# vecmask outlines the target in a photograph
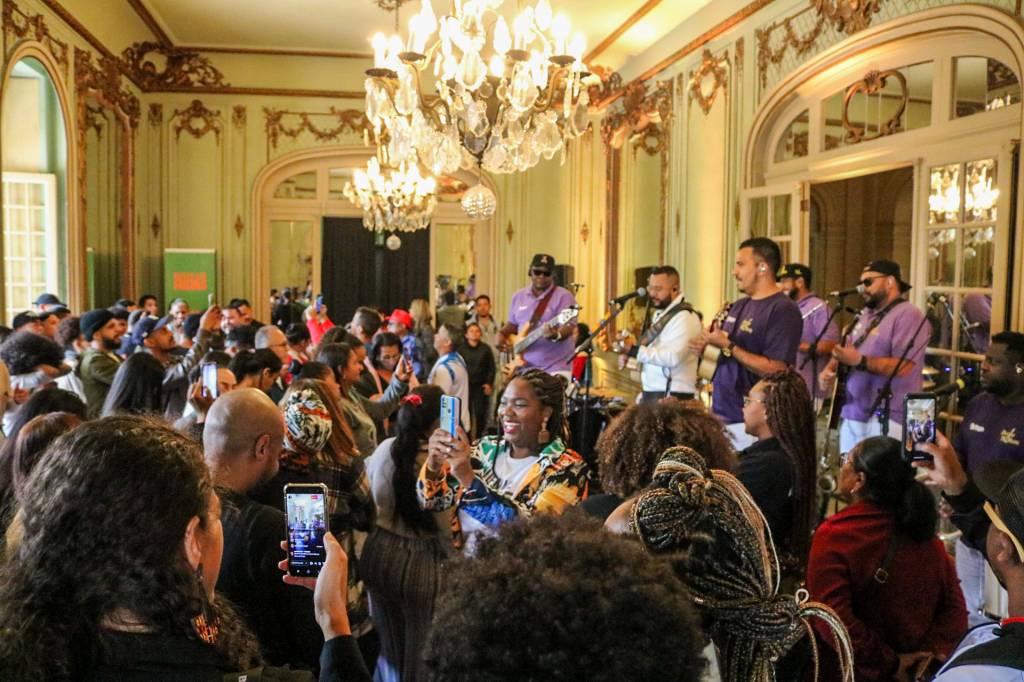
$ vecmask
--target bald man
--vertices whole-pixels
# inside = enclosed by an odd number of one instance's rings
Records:
[[[286,519],[283,511],[254,501],[247,496],[248,491],[270,480],[277,472],[285,434],[282,413],[264,392],[252,387],[232,391],[215,400],[207,416],[203,439],[205,458],[222,503],[221,520],[224,538],[224,552],[216,589],[236,604],[261,643],[268,663],[315,670],[324,638],[314,619],[313,593],[302,587],[283,584],[277,564],[285,556],[279,545],[286,536]]]

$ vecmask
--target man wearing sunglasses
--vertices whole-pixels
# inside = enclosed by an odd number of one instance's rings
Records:
[[[576,304],[573,294],[554,282],[555,259],[549,254],[536,254],[532,259],[529,272],[531,282],[530,286],[522,288],[513,295],[507,322],[499,331],[495,339],[497,347],[506,352],[509,348],[509,337],[529,321],[531,330],[551,320],[565,309]],[[562,326],[551,328],[545,337],[537,341],[524,351],[521,359],[526,367],[534,367],[550,372],[568,372],[573,349],[572,332],[576,325],[574,318]]]
[[[833,348],[831,359],[819,376],[822,386],[831,388],[840,365],[848,367],[849,375],[842,401],[840,436],[840,452],[847,452],[863,439],[881,434],[880,417],[877,410],[872,414],[872,406],[881,407],[877,400],[890,375],[892,375],[888,436],[902,439],[903,405],[905,394],[921,390],[922,380],[921,369],[931,330],[922,312],[903,297],[912,286],[901,279],[900,265],[890,260],[874,260],[864,268],[858,288],[864,300],[864,305],[843,345]]]

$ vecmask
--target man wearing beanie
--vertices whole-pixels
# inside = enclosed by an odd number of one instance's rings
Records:
[[[81,381],[86,398],[87,414],[90,419],[99,416],[102,406],[122,359],[114,351],[119,348],[122,335],[113,313],[107,309],[95,309],[81,315],[80,324],[84,340],[88,343],[88,347],[82,354],[76,371]]]

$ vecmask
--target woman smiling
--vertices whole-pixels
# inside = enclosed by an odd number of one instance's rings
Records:
[[[456,509],[452,522],[455,545],[461,546],[466,538],[519,516],[540,512],[558,513],[586,498],[588,492],[589,470],[582,457],[565,446],[564,387],[562,378],[532,368],[515,377],[508,385],[499,403],[498,414],[503,436],[485,437],[472,446],[461,428],[456,438],[439,428],[430,438],[427,458],[420,473],[417,491],[421,507],[430,510]]]

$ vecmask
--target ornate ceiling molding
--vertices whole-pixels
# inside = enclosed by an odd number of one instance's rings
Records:
[[[309,132],[320,142],[336,142],[345,134],[363,134],[367,120],[364,111],[353,109],[339,109],[332,107],[326,112],[295,112],[264,107],[265,131],[269,146],[275,150],[282,135],[295,140],[302,132]],[[332,118],[337,122],[333,127],[321,128],[313,122],[312,117],[323,117]],[[293,125],[286,124],[285,118],[296,121]]]
[[[3,0],[2,9],[2,22],[5,44],[10,37],[15,39],[7,46],[9,55],[14,42],[26,39],[34,40],[44,45],[54,58],[64,69],[66,74],[69,67],[69,49],[68,44],[53,37],[45,20],[44,15],[40,14],[31,15],[24,11],[12,0]]]
[[[200,100],[196,99],[191,102],[189,107],[179,110],[175,110],[172,120],[176,121],[173,127],[176,139],[180,139],[181,132],[186,132],[196,139],[200,139],[212,131],[218,142],[221,131],[220,111],[207,109]]]
[[[120,110],[128,119],[132,130],[137,128],[141,113],[140,101],[127,89],[122,86],[122,71],[118,62],[103,56],[99,56],[99,65],[94,65],[92,55],[87,51],[75,48],[74,57],[75,89],[80,96],[91,93],[95,94],[111,107]]]
[[[190,50],[166,46],[156,42],[136,42],[124,50],[121,57],[125,69],[133,74],[144,90],[151,91],[169,88],[179,89],[184,88],[227,87],[223,74],[210,63],[209,59]]]
[[[818,15],[833,25],[837,31],[851,35],[870,26],[873,15],[878,13],[884,0],[812,0],[814,8]]]
[[[609,101],[619,95],[624,88],[623,80],[619,73],[599,65],[593,65],[590,71],[600,79],[600,84],[591,85],[588,90],[592,110],[599,110]]]
[[[615,102],[615,110],[608,113],[603,120],[601,126],[601,137],[606,146],[613,149],[620,149],[628,137],[643,133],[642,145],[645,150],[649,147],[647,140],[653,134],[660,136],[661,127],[656,124],[666,123],[671,119],[673,87],[672,80],[656,81],[652,91],[648,94],[646,83],[635,81],[626,87],[620,103]],[[646,130],[653,125],[652,131]]]
[[[688,103],[697,102],[706,117],[709,114],[720,90],[727,96],[729,55],[727,50],[719,57],[714,56],[711,51],[705,48],[700,65],[690,72],[688,90]],[[711,86],[710,91],[705,90],[705,84],[710,78]]]

